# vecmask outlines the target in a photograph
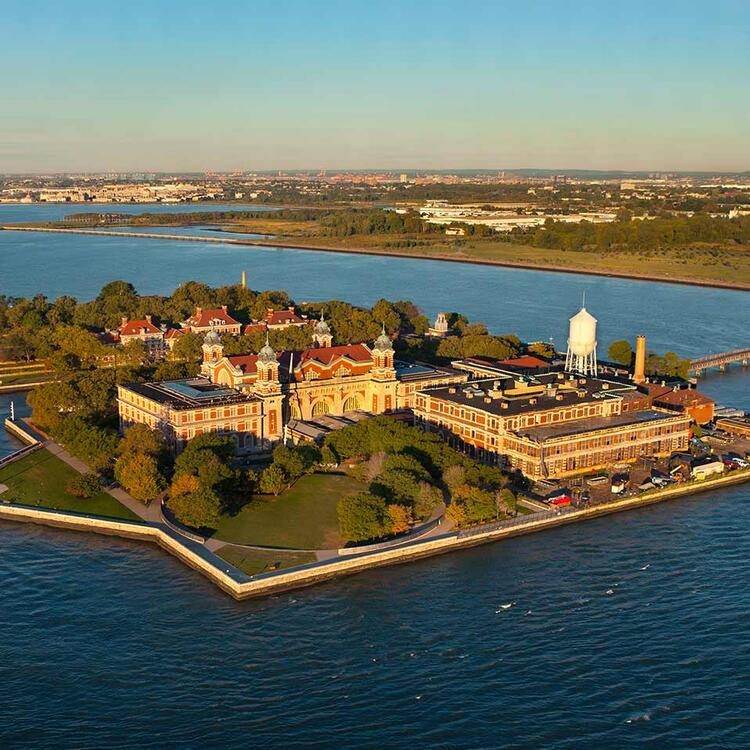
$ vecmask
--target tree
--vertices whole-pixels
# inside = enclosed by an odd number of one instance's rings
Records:
[[[517,498],[514,492],[507,488],[506,488],[497,493],[498,511],[503,510],[511,515],[516,515],[518,506]]]
[[[166,446],[163,435],[159,432],[152,429],[146,424],[138,423],[126,429],[117,449],[120,456],[128,456],[139,452],[152,456],[158,456],[165,450]]]
[[[277,497],[289,484],[289,480],[285,472],[279,465],[274,463],[264,470],[260,477],[259,486],[261,493],[266,494],[271,494]]]
[[[443,497],[439,488],[432,485],[427,482],[421,482],[419,485],[419,493],[414,502],[414,512],[417,517],[424,520],[429,518],[437,507],[443,502]]]
[[[169,498],[168,506],[178,520],[185,525],[195,528],[215,528],[220,521],[221,498],[211,487],[199,486],[196,490],[188,494],[181,494]]]
[[[452,493],[459,487],[466,483],[464,466],[458,465],[451,465],[443,473],[443,481],[450,492]]]
[[[341,536],[348,541],[363,541],[380,538],[391,531],[390,518],[385,501],[381,498],[369,493],[359,493],[341,499],[338,503],[337,508]]]
[[[402,533],[409,530],[413,521],[413,514],[411,508],[405,505],[393,504],[387,505],[388,520],[390,527],[390,532],[394,534]]]
[[[608,358],[613,362],[626,366],[630,366],[633,355],[632,348],[630,342],[626,340],[616,340],[609,346],[607,354]]]
[[[97,475],[92,473],[78,474],[70,480],[66,486],[66,492],[71,495],[81,498],[86,499],[90,498],[101,490],[101,486]]]
[[[225,462],[232,457],[234,450],[234,444],[231,438],[222,436],[215,433],[205,433],[189,440],[183,451],[177,458],[175,462],[175,473],[186,473],[198,476],[201,468],[212,455]]]
[[[457,525],[462,525],[479,523],[496,518],[497,512],[495,497],[491,492],[467,485],[463,485],[454,491],[451,503],[446,514]]]
[[[174,476],[170,490],[170,497],[176,497],[180,495],[187,495],[196,491],[199,487],[199,481],[196,476],[189,474],[179,474]]]
[[[142,452],[137,452],[132,454],[127,454],[120,457],[115,464],[115,477],[122,487],[135,499],[147,503],[156,498],[165,486],[165,482],[159,470],[158,463],[154,457]]]
[[[202,358],[202,352],[203,338],[198,334],[190,332],[181,336],[175,341],[175,343],[170,356],[174,359],[189,362],[199,362]]]

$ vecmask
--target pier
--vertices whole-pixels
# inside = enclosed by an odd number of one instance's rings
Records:
[[[730,364],[739,363],[747,367],[750,360],[750,348],[745,348],[722,353],[710,355],[704,357],[691,360],[689,368],[689,372],[699,375],[706,370],[714,368],[718,368],[722,371]]]

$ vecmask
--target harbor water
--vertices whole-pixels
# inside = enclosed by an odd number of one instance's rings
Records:
[[[0,748],[347,748],[730,748],[749,747],[750,601],[746,583],[750,569],[750,488],[740,486],[402,566],[381,569],[265,600],[236,603],[176,560],[150,545],[22,525],[0,524]],[[216,284],[235,283],[246,269],[252,288],[284,288],[299,300],[343,299],[369,305],[380,297],[413,299],[430,314],[455,309],[497,331],[564,344],[567,317],[576,312],[585,290],[588,309],[599,319],[601,344],[645,332],[650,349],[695,356],[748,345],[750,297],[743,292],[561,274],[277,249],[155,240],[0,232],[0,295],[71,294],[87,300],[114,277],[132,281],[141,293],[165,293],[189,278]],[[726,406],[750,409],[750,376],[740,366],[706,376],[700,387]],[[13,448],[2,435],[0,454]],[[0,397],[0,418],[11,399]]]

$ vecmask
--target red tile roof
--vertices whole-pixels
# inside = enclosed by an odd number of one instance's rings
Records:
[[[244,355],[238,355],[228,356],[227,359],[233,367],[240,369],[245,374],[250,374],[257,371],[257,364],[258,354],[246,354]]]
[[[180,336],[185,335],[188,331],[173,328],[169,328],[166,332],[164,336],[165,339],[170,339],[177,338]]]
[[[293,308],[288,308],[290,309],[277,311],[269,309],[264,319],[265,322],[269,325],[298,325],[307,323],[308,321],[296,314]]]
[[[219,308],[207,309],[197,307],[195,314],[186,321],[187,327],[205,328],[214,325],[239,325],[238,321],[231,317],[227,311],[226,305]]]
[[[156,334],[161,333],[160,329],[152,323],[150,315],[144,319],[138,320],[129,320],[123,317],[123,323],[117,328],[121,336],[132,336],[146,334]]]
[[[364,344],[349,345],[330,347],[312,348],[297,352],[286,352],[277,353],[281,374],[289,372],[291,360],[291,369],[295,370],[308,362],[315,362],[329,368],[338,359],[346,358],[355,362],[368,364],[372,362],[372,354]],[[258,354],[228,355],[227,360],[236,368],[240,369],[244,374],[251,374],[257,371]]]
[[[356,362],[372,362],[372,355],[369,349],[363,344],[354,344],[352,345],[347,345],[328,347],[310,348],[297,353],[298,357],[298,362],[300,365],[308,361],[315,361],[328,366],[337,359],[345,357]]]
[[[528,369],[538,369],[550,367],[550,363],[540,358],[530,355],[524,355],[520,357],[503,360],[499,360],[495,363],[502,366],[507,366]]]

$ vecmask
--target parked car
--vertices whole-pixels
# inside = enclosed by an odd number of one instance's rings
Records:
[[[547,498],[548,503],[554,507],[562,507],[569,506],[572,502],[572,498],[569,494],[565,493],[560,494]]]

